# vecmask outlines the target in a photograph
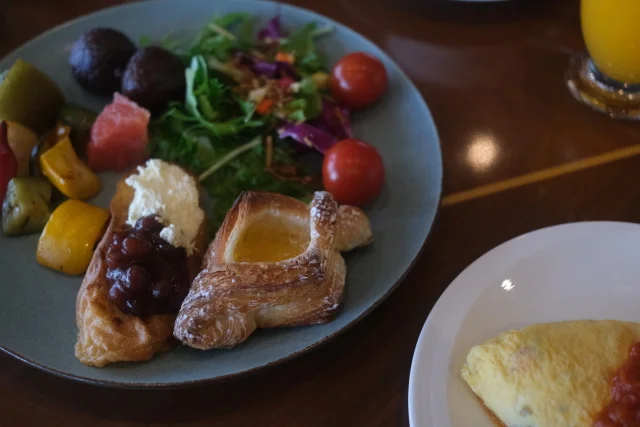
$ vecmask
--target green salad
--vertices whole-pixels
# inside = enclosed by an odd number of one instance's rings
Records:
[[[330,116],[337,105],[331,102],[327,86],[328,76],[324,59],[315,46],[315,39],[328,32],[331,28],[319,28],[312,22],[289,34],[283,31],[278,16],[256,34],[251,15],[235,13],[213,19],[187,50],[178,49],[167,39],[163,43],[185,62],[186,94],[184,102],[172,102],[164,113],[152,121],[149,128],[151,156],[178,163],[194,173],[215,202],[211,220],[218,226],[236,197],[244,190],[258,190],[280,193],[303,199],[320,187],[320,182],[310,169],[301,165],[299,159],[303,146],[296,147],[283,139],[293,137],[308,146],[331,146],[336,138],[349,137],[348,111],[343,111],[341,117],[329,117],[330,124],[308,130],[305,125],[319,119],[326,108]],[[339,131],[337,136],[327,131],[333,126]]]

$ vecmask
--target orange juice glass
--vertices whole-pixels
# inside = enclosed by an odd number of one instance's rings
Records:
[[[620,82],[640,84],[640,0],[582,0],[581,11],[582,32],[589,53],[597,68],[605,75]]]
[[[567,76],[567,84],[573,95],[579,100],[597,110],[605,113],[615,118],[640,119],[640,0],[581,0],[581,18],[582,32],[589,56],[575,57]]]

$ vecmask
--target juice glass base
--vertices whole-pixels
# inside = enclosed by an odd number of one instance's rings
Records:
[[[607,77],[602,74],[587,55],[581,55],[573,58],[565,79],[568,87],[573,96],[582,103],[615,119],[640,120],[640,85],[631,85],[618,82]]]

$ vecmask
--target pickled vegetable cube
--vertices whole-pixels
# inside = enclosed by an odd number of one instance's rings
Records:
[[[39,241],[36,254],[38,263],[49,268],[71,275],[79,275],[85,272],[91,260],[96,245],[104,233],[109,216],[109,211],[78,200],[71,199],[64,202],[55,209],[45,227]]]
[[[50,183],[45,180],[32,177],[18,177],[11,180],[8,185],[7,190],[7,194],[2,206],[2,221],[3,233],[8,236],[15,235],[22,235],[34,233],[42,230],[47,222],[51,214],[49,203],[51,198],[52,190]]]

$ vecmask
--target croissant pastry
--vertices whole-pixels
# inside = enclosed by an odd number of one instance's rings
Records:
[[[108,247],[113,238],[114,232],[124,227],[127,218],[129,205],[135,191],[122,180],[117,184],[117,190],[110,204],[111,219],[106,231],[95,251],[77,296],[76,307],[76,323],[79,330],[74,352],[78,360],[87,365],[101,367],[113,362],[124,361],[141,361],[149,359],[159,352],[169,350],[177,344],[172,334],[175,315],[171,314],[153,315],[145,317],[139,317],[128,315],[119,310],[108,298],[109,286],[106,276],[107,267],[105,259]],[[186,259],[190,281],[199,272],[204,244],[204,231],[202,223],[196,241],[196,251]]]
[[[373,242],[369,221],[361,209],[349,206],[339,206],[328,192],[316,192],[310,206],[293,198],[277,194],[245,192],[234,204],[205,255],[203,269],[193,282],[189,293],[182,306],[175,323],[174,336],[190,347],[199,349],[230,348],[246,340],[256,328],[321,324],[332,319],[339,307],[343,294],[346,272],[345,262],[340,253]]]

